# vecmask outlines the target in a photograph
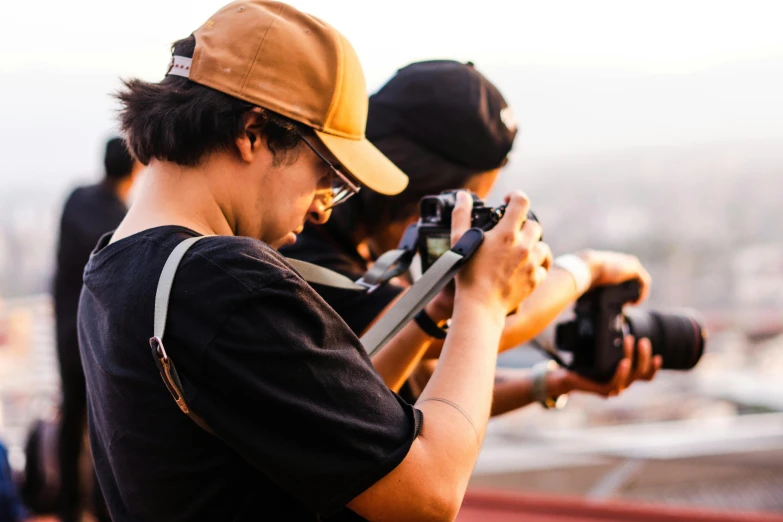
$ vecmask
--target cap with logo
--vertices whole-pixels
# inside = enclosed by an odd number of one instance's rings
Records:
[[[450,163],[476,172],[493,169],[502,165],[511,149],[517,132],[517,126],[510,108],[497,88],[471,64],[448,60],[433,60],[413,63],[401,69],[377,92],[370,97],[367,137],[376,144],[391,136],[407,138],[408,146],[422,154],[433,154]]]
[[[187,77],[192,81],[275,112],[313,128],[318,137],[347,170],[366,186],[380,193],[393,194],[401,192],[407,184],[407,177],[365,138],[368,101],[364,75],[356,53],[348,41],[336,30],[316,17],[303,13],[284,3],[258,0],[243,0],[226,5],[193,33],[197,44],[192,58],[176,56],[172,58],[168,74]]]

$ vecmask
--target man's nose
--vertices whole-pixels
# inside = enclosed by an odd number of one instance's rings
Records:
[[[317,198],[314,199],[308,213],[308,220],[314,224],[321,225],[327,222],[331,214],[331,209],[326,209],[326,203],[323,198]]]

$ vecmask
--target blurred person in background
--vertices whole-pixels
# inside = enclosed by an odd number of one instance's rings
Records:
[[[76,188],[67,198],[61,217],[53,291],[56,326],[56,340],[60,371],[62,396],[60,437],[58,450],[61,476],[60,507],[59,514],[63,522],[77,521],[81,519],[81,498],[85,484],[80,478],[79,465],[86,425],[86,402],[85,379],[79,351],[77,335],[77,311],[85,266],[100,237],[117,228],[127,212],[127,204],[133,184],[143,166],[131,156],[123,139],[119,137],[113,137],[106,142],[104,161],[104,176],[98,183]],[[97,482],[93,481],[93,509],[100,520],[109,520]]]
[[[396,248],[407,227],[418,219],[420,198],[457,188],[472,190],[484,200],[509,156],[518,129],[513,114],[499,90],[472,65],[449,60],[434,60],[411,64],[399,70],[379,91],[370,97],[366,137],[410,177],[408,187],[400,194],[388,196],[366,189],[335,210],[330,221],[322,225],[308,223],[295,244],[280,249],[285,255],[323,266],[357,280],[380,254]],[[637,278],[643,285],[642,299],[646,296],[651,277],[634,256],[613,252],[586,250],[557,258],[546,279],[507,321],[498,350],[508,350],[533,339],[584,292],[595,286],[615,284]],[[493,401],[493,416],[537,401],[546,407],[563,406],[565,394],[575,390],[609,396],[619,393],[636,379],[651,380],[662,363],[660,356],[652,357],[649,340],[639,339],[637,364],[633,366],[633,339],[626,338],[625,356],[610,383],[596,383],[548,361],[535,366],[533,372],[512,372],[497,379]],[[446,332],[440,328],[450,316],[450,303],[440,294],[416,318],[419,335],[408,333],[411,345],[398,351],[387,345],[372,358],[381,376],[395,375],[386,383],[410,402],[414,402],[432,374]],[[398,279],[367,293],[313,285],[359,336],[403,294],[407,283]],[[409,380],[397,376],[411,374]]]

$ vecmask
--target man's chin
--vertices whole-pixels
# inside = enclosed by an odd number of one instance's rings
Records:
[[[269,243],[273,248],[278,249],[282,247],[295,244],[297,236],[294,232],[290,232],[281,238]]]

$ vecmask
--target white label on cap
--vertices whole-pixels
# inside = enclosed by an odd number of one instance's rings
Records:
[[[189,79],[190,70],[192,62],[192,59],[190,58],[174,55],[171,60],[169,65],[169,69],[166,75],[173,75],[182,76]]]

